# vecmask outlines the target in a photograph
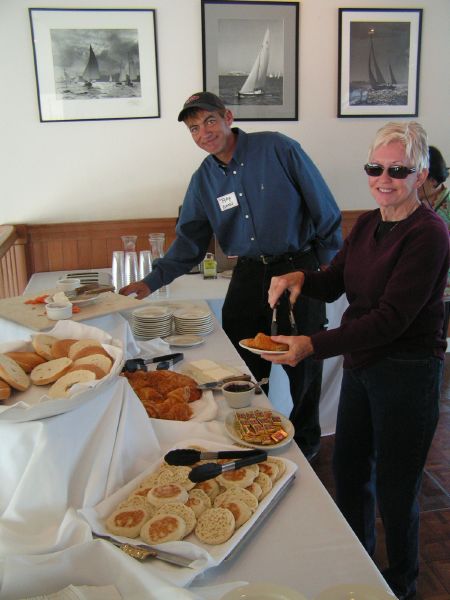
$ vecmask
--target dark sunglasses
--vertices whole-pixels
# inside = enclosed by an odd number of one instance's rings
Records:
[[[416,172],[416,168],[410,168],[405,166],[399,165],[394,165],[387,168],[387,171],[390,177],[396,179],[405,179],[410,174]],[[367,174],[372,177],[377,177],[381,175],[386,168],[381,165],[377,164],[368,163],[364,165],[364,169]]]

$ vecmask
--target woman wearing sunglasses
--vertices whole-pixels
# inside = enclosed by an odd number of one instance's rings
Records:
[[[345,292],[349,303],[338,328],[319,332],[310,336],[277,336],[272,339],[289,344],[288,353],[281,355],[262,355],[269,361],[294,365],[310,355],[321,359],[344,354],[344,367],[337,421],[333,462],[337,504],[370,555],[375,549],[375,508],[376,500],[384,524],[389,567],[382,573],[398,598],[412,598],[415,593],[418,570],[418,541],[419,523],[418,494],[424,465],[438,419],[439,392],[446,341],[442,336],[443,298],[449,263],[449,239],[446,226],[433,210],[419,201],[418,191],[428,176],[428,149],[426,133],[419,123],[387,123],[377,133],[364,168],[368,176],[369,189],[379,207],[361,216],[327,270],[315,272],[298,272],[272,278],[268,303],[273,307],[285,289],[289,289],[292,303],[302,294],[331,303]]]

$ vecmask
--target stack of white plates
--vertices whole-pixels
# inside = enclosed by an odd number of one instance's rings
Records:
[[[133,334],[138,337],[149,339],[168,336],[172,333],[173,313],[169,308],[160,306],[147,306],[133,311],[131,326]]]
[[[175,329],[178,334],[190,334],[205,335],[212,332],[214,328],[213,324],[212,315],[209,309],[200,307],[190,307],[192,308],[187,308],[175,310],[173,314],[174,317]]]

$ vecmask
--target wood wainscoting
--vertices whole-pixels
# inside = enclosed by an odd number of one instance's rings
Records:
[[[5,275],[4,280],[12,282],[3,291],[3,297],[21,294],[29,278],[35,272],[82,270],[110,267],[112,251],[122,249],[121,235],[137,235],[137,251],[150,248],[148,237],[150,233],[163,232],[166,237],[166,249],[175,238],[176,217],[170,218],[138,219],[119,221],[107,221],[25,225],[14,226],[19,235],[10,251],[20,258]],[[344,237],[348,235],[358,216],[364,211],[342,211],[342,229]],[[17,278],[13,273],[20,274],[18,282],[12,281]],[[210,250],[214,252],[214,242]],[[8,265],[5,258],[5,270]]]

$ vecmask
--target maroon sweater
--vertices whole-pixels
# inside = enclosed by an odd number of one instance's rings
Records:
[[[338,328],[319,332],[311,336],[316,358],[320,359],[344,354],[344,369],[368,365],[394,352],[423,353],[444,358],[446,343],[442,336],[443,314],[443,297],[449,265],[449,236],[447,228],[442,219],[425,206],[420,206],[414,213],[396,225],[379,241],[375,241],[375,233],[381,218],[379,209],[361,215],[345,242],[341,251],[336,255],[328,269],[323,272],[307,272],[302,293],[331,303],[345,292],[349,303]]]

